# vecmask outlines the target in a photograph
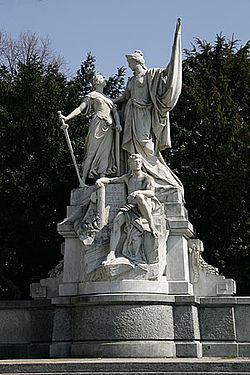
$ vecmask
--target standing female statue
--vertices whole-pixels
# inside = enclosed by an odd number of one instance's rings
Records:
[[[101,74],[96,73],[92,82],[94,90],[85,96],[81,105],[67,116],[60,115],[61,118],[67,121],[82,113],[86,115],[91,113],[93,109],[94,114],[91,120],[85,144],[86,144],[85,154],[82,166],[82,181],[84,185],[87,177],[96,179],[98,178],[115,174],[119,160],[115,160],[114,147],[114,128],[120,132],[121,128],[119,117],[116,109],[112,101],[103,94],[103,89],[107,83]]]
[[[122,148],[130,154],[136,153],[142,155],[143,166],[146,171],[154,177],[157,182],[178,187],[182,190],[182,184],[165,163],[161,155],[160,151],[171,146],[170,133],[169,112],[176,104],[181,92],[182,80],[182,62],[181,51],[180,20],[178,18],[170,64],[164,69],[156,68],[148,69],[145,65],[143,54],[141,51],[137,50],[132,54],[126,56],[129,66],[134,73],[133,77],[129,79],[126,88],[124,95],[114,101],[115,103],[126,102],[124,114],[124,131],[122,144]]]

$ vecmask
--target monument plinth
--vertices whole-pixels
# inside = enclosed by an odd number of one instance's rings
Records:
[[[54,308],[53,331],[50,352],[51,357],[197,357],[204,355],[235,355],[240,349],[237,335],[235,316],[237,302],[232,296],[235,292],[235,282],[220,275],[218,269],[206,263],[202,257],[203,247],[202,242],[196,238],[184,204],[184,189],[182,183],[164,161],[160,151],[171,146],[169,113],[177,103],[182,85],[180,20],[178,19],[170,62],[165,69],[146,67],[143,54],[140,50],[126,56],[129,66],[133,72],[133,77],[129,79],[124,94],[112,101],[103,94],[105,80],[100,74],[96,74],[93,81],[94,91],[87,95],[80,106],[67,116],[59,115],[76,169],[80,187],[72,191],[70,204],[67,208],[67,217],[58,226],[58,231],[65,241],[62,249],[63,259],[51,273],[49,278],[32,286],[32,297],[37,298],[45,297],[50,299]],[[66,122],[83,112],[90,115],[92,109],[94,113],[91,120],[87,137],[85,154],[80,175],[68,134]],[[250,350],[249,341],[241,352]],[[119,114],[116,108],[119,103],[123,107]],[[92,181],[89,187],[85,182]]]

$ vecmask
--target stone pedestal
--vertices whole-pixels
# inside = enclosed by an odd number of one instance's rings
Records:
[[[91,295],[53,298],[51,302],[45,299],[38,301],[5,301],[0,303],[0,358],[59,358],[76,357],[80,358],[91,357],[152,357],[228,357],[232,356],[245,357],[250,357],[250,297],[211,297],[177,296],[149,293],[117,293],[113,294]]]
[[[120,208],[126,204],[126,193],[123,183],[100,188],[97,192],[94,188],[75,189],[71,194],[71,203],[67,210],[68,218],[58,225],[58,230],[65,240],[62,252],[64,259],[51,274],[51,277],[33,285],[32,297],[39,298],[51,297],[54,310],[54,316],[52,337],[49,356],[58,358],[73,357],[185,357],[249,355],[250,340],[248,331],[244,329],[244,320],[249,310],[249,300],[246,306],[231,296],[235,291],[235,284],[233,280],[224,278],[216,268],[206,263],[202,257],[203,249],[202,241],[194,237],[194,231],[184,206],[181,193],[175,188],[155,190],[161,205],[154,218],[157,228],[164,236],[154,239],[148,228],[148,224],[144,222],[144,249],[146,256],[146,262],[132,262],[124,257],[121,248],[114,263],[109,264],[108,273],[104,262],[109,252],[110,232],[113,220]],[[88,226],[89,231],[87,237],[80,224],[87,211],[92,219],[92,210],[97,214]]]
[[[55,321],[59,323],[54,325],[53,336],[53,342],[50,351],[52,357],[66,357],[64,356],[79,357],[175,357],[176,353],[174,338],[174,320],[173,309],[174,297],[151,294],[121,294],[112,295],[100,295],[72,298],[70,302],[61,298],[53,301],[56,305],[61,302],[61,307],[56,309]],[[68,319],[68,324],[64,328],[59,322],[63,319]]]

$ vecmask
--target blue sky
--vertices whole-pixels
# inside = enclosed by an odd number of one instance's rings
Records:
[[[250,7],[250,0],[95,0],[0,0],[0,27],[15,38],[21,32],[28,30],[35,32],[41,37],[49,37],[53,48],[64,56],[73,75],[80,66],[81,61],[85,59],[87,52],[91,52],[97,59],[96,68],[107,77],[115,73],[117,67],[126,66],[125,54],[132,52],[136,49],[141,49],[144,53],[147,67],[163,67],[168,64],[174,33],[176,20],[180,15],[182,19],[182,35],[183,48],[190,48],[194,37],[213,42],[217,33],[221,33],[230,39],[232,34],[244,44],[249,39],[250,31],[249,23]]]

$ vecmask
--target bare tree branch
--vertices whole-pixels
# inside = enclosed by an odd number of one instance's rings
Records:
[[[17,71],[18,64],[21,62],[25,64],[29,63],[31,59],[35,57],[42,63],[46,66],[50,64],[57,64],[59,68],[65,68],[65,62],[63,58],[60,54],[55,53],[51,46],[51,43],[48,37],[43,39],[38,37],[34,32],[28,31],[20,33],[18,39],[14,40],[11,35],[0,29],[0,65],[6,65],[12,75]]]

